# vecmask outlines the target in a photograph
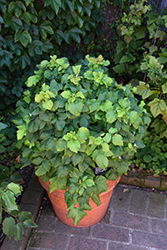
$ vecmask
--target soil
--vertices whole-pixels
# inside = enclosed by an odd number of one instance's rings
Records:
[[[27,167],[23,167],[25,168],[19,170],[18,173],[23,177],[20,180],[20,184],[22,185],[23,189],[23,190],[22,194],[19,197],[18,196],[16,201],[18,205],[20,204],[22,197],[23,194],[26,189],[31,178],[32,172],[33,174],[34,167],[35,166],[31,165]],[[0,247],[2,246],[3,242],[3,241],[5,238],[5,236],[2,231],[2,223],[0,225]],[[3,217],[2,221],[7,217],[8,217],[8,214],[4,212],[3,213]]]

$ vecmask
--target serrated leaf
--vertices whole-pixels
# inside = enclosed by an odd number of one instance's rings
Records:
[[[81,162],[82,160],[83,162],[83,159],[81,155],[79,154],[73,154],[72,158],[71,159],[74,166],[75,166]]]
[[[167,93],[167,83],[162,85],[162,89],[163,93]]]
[[[66,150],[67,146],[66,140],[65,142],[63,139],[59,139],[56,143],[56,148],[58,152],[60,152]]]
[[[115,111],[111,110],[106,113],[107,122],[111,123],[112,124],[115,120],[116,122],[117,117],[117,113]]]
[[[140,80],[138,87],[137,85],[136,95],[137,94],[141,95],[143,99],[145,99],[151,95],[151,92],[149,84],[145,84],[145,82],[141,82]]]
[[[52,100],[47,100],[42,102],[42,107],[46,110],[51,110],[53,106],[53,104]]]
[[[150,102],[149,103],[150,109],[153,116],[156,117],[163,112],[167,110],[167,106],[165,101],[164,100],[160,100],[156,98],[152,101]]]
[[[76,104],[74,103],[69,103],[67,106],[67,108],[70,112],[71,113],[76,116],[79,116],[83,106],[81,103],[80,106],[77,102]]]
[[[14,192],[14,193],[17,197],[20,193],[21,195],[22,188],[19,184],[11,183],[10,182],[7,186],[7,188]]]
[[[80,145],[79,141],[71,140],[67,142],[67,145],[71,151],[77,153],[80,147]]]
[[[63,91],[61,94],[62,97],[66,99],[70,98],[71,97],[71,93],[68,89],[68,91]]]
[[[74,223],[75,227],[81,219],[88,214],[82,210],[83,209],[76,207],[78,208],[75,207],[71,209],[70,209],[67,216],[68,218],[71,217],[73,219]]]
[[[97,166],[101,168],[102,169],[106,169],[108,166],[108,158],[104,155],[100,154],[99,153],[95,159]]]
[[[43,162],[44,158],[40,157],[38,157],[33,160],[32,161],[33,164],[38,165],[39,165]]]
[[[114,136],[113,134],[112,140],[113,144],[117,146],[123,146],[123,140],[121,135],[117,134],[115,134]]]
[[[98,207],[101,203],[101,202],[98,194],[93,194],[91,197],[92,199],[96,204]]]
[[[81,129],[80,127],[77,133],[77,134],[81,139],[86,140],[89,138],[89,129],[85,128],[86,127],[81,127]]]
[[[10,211],[14,210],[18,210],[18,208],[15,201],[14,193],[12,191],[8,190],[7,191],[3,193],[2,198],[5,202],[5,203]]]
[[[103,192],[108,190],[107,185],[106,178],[104,176],[100,175],[98,176],[96,176],[95,180],[96,188],[99,194]]]

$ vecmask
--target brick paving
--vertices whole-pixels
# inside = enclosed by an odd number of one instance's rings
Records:
[[[167,194],[156,193],[122,186],[118,185],[115,189],[109,205],[109,207],[105,217],[100,222],[93,226],[85,228],[73,228],[63,224],[55,215],[51,205],[49,199],[46,200],[41,210],[41,213],[38,220],[38,228],[34,230],[26,250],[104,250],[167,250]]]
[[[167,193],[154,192],[133,188],[128,186],[118,185],[115,189],[109,205],[108,210],[104,218],[100,222],[93,226],[85,228],[74,228],[63,224],[56,216],[53,210],[49,199],[45,197],[43,200],[37,220],[38,228],[34,229],[29,237],[28,245],[23,247],[21,243],[15,243],[11,240],[6,240],[1,250],[84,250],[167,250]],[[32,209],[31,199],[32,195],[36,201],[38,200],[37,193],[33,195],[30,191],[34,188],[30,188],[23,200],[25,203],[21,206],[28,209],[28,205]],[[36,188],[35,192],[39,192],[39,187],[36,182]],[[30,204],[27,203],[29,199]]]

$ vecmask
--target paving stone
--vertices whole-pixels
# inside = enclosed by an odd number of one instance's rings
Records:
[[[151,228],[153,233],[155,233],[167,235],[167,221],[157,220],[159,219],[154,219],[152,220],[151,221]]]
[[[25,204],[21,203],[20,206],[21,211],[27,211],[31,212],[32,215],[35,210],[36,206],[35,204]]]
[[[109,246],[108,250],[148,250],[148,248],[145,248],[132,245],[127,245],[122,243],[118,243],[112,242],[109,244]]]
[[[30,190],[41,191],[43,188],[39,182],[38,179],[34,178],[31,178],[31,179],[27,188],[27,190]]]
[[[149,176],[145,179],[145,181],[144,185],[147,187],[159,188],[160,186],[160,179],[155,177]]]
[[[58,220],[56,224],[55,231],[55,233],[58,233],[72,235],[76,235],[89,236],[90,232],[90,228],[92,227],[81,228],[77,228],[68,226],[63,223],[59,220]]]
[[[107,248],[107,243],[103,241],[97,240],[81,237],[78,237],[74,236],[70,238],[70,242],[68,248],[68,250],[106,250]]]
[[[126,213],[120,212],[115,212],[113,218],[113,225],[124,227],[135,229],[139,229],[142,230],[147,231],[149,227],[149,219],[138,215],[134,215]]]
[[[25,248],[22,248],[26,245],[23,244],[23,241],[19,242],[21,241],[16,242],[14,239],[14,238],[13,236],[10,240],[8,239],[10,238],[6,237],[3,243],[2,247],[0,247],[1,250],[21,250]]]
[[[43,201],[41,207],[40,206],[41,212],[41,216],[56,216],[55,212],[54,211],[51,203],[49,199],[46,199],[45,197],[43,198],[47,200]]]
[[[41,248],[42,250],[44,249],[61,250],[65,250],[66,248],[66,246],[69,240],[69,237],[66,235],[52,233],[48,233],[44,232],[43,233],[39,232],[34,232],[32,237],[31,240],[30,244],[29,249],[34,248],[40,249]]]
[[[98,223],[100,224],[95,225],[93,229],[93,237],[95,237],[99,239],[104,239],[116,241],[120,241],[128,243],[129,241],[129,230],[127,229],[116,227],[109,225],[102,224]]]
[[[26,190],[26,191],[23,195],[21,202],[24,203],[33,204],[37,204],[39,201],[41,192],[30,190]]]
[[[110,208],[112,208],[116,210],[124,211],[128,211],[130,198],[131,193],[131,189],[124,188],[117,186],[114,191],[114,193],[111,199],[111,201],[109,207]]]
[[[108,209],[105,215],[101,221],[100,222],[100,223],[109,224],[110,222],[111,215],[111,211],[109,210]]]
[[[167,249],[167,239],[166,235],[161,235],[149,233],[138,231],[133,231],[132,234],[132,243],[136,245],[148,247],[156,248],[160,249],[165,250]]]
[[[147,204],[148,194],[147,192],[141,190],[133,189],[131,202],[130,206],[130,210],[129,211],[133,213],[142,215],[146,215],[146,208]]]
[[[39,231],[43,231],[47,232],[51,231],[50,232],[55,230],[56,226],[56,223],[58,219],[57,217],[47,216],[40,216],[38,223],[38,228],[35,230]]]
[[[164,194],[156,193],[151,192],[150,195],[149,204],[148,215],[152,217],[162,218],[163,219],[165,215],[165,196]]]

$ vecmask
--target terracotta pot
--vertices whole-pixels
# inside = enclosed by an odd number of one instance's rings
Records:
[[[120,175],[117,180],[113,181],[107,181],[108,191],[104,192],[99,195],[100,197],[101,203],[100,207],[99,205],[98,207],[90,197],[89,204],[92,208],[92,210],[88,211],[86,211],[87,215],[75,226],[72,218],[68,218],[67,216],[68,212],[66,202],[65,204],[64,193],[67,191],[58,189],[51,193],[49,193],[49,180],[47,183],[43,182],[41,178],[39,177],[38,176],[39,181],[45,190],[46,190],[52,204],[54,210],[58,218],[65,224],[69,226],[76,227],[86,227],[94,225],[102,219],[106,213],[110,199],[112,195],[114,187],[117,185],[121,177]]]

